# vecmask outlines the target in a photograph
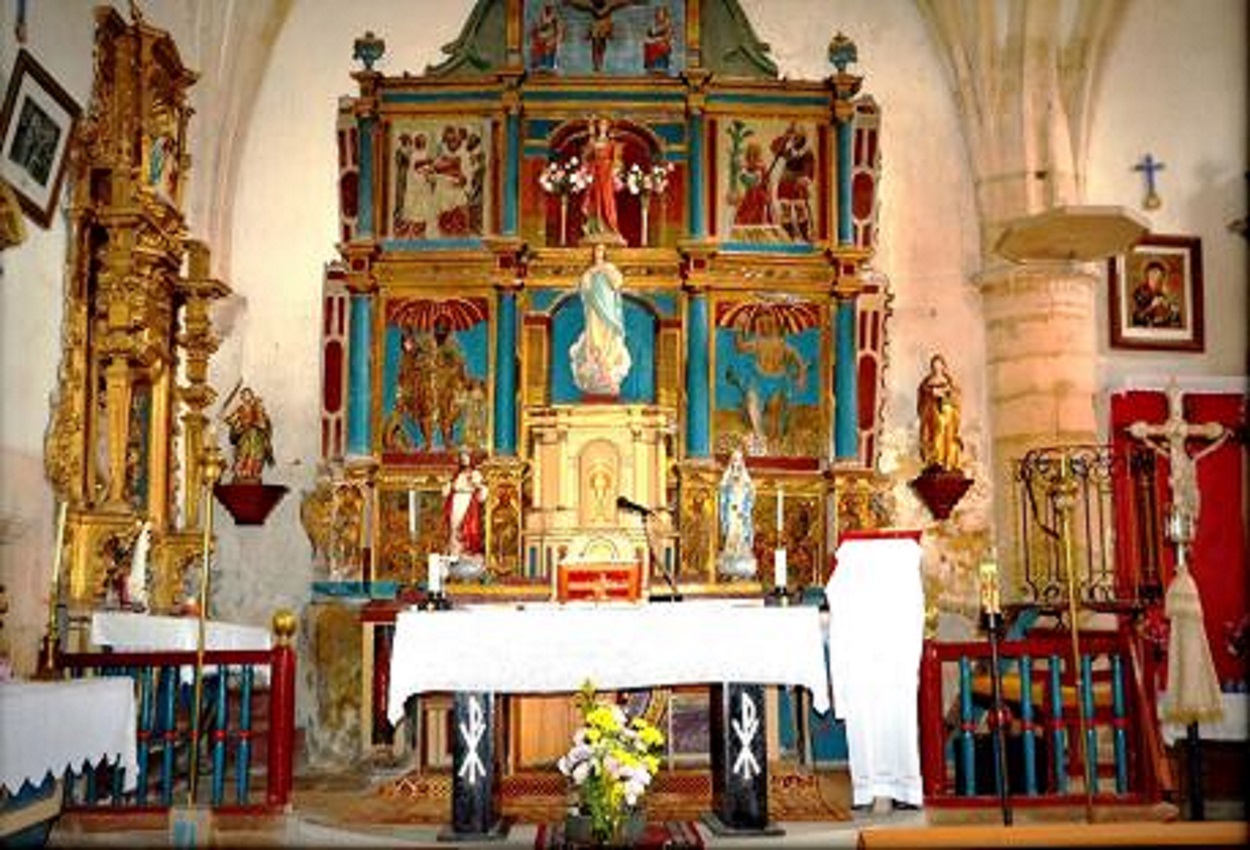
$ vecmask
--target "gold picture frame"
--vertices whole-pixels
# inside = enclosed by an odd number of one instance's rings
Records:
[[[44,229],[50,225],[57,202],[75,125],[81,112],[79,105],[25,49],[21,49],[15,62],[0,116],[0,174],[13,188],[20,204],[30,218]]]
[[[1123,254],[1109,260],[1108,278],[1110,297],[1110,343],[1112,348],[1144,350],[1165,350],[1199,352],[1204,351],[1204,317],[1201,242],[1199,237],[1149,234]]]

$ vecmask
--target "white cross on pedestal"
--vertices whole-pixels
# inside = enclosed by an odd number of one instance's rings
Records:
[[[1144,421],[1133,422],[1127,428],[1129,434],[1169,461],[1169,487],[1171,498],[1167,528],[1169,537],[1178,547],[1178,568],[1187,565],[1187,547],[1192,541],[1196,530],[1200,505],[1200,493],[1197,480],[1197,463],[1218,448],[1232,434],[1225,426],[1217,422],[1194,424],[1184,419],[1183,394],[1174,379],[1168,385],[1169,417],[1161,424],[1151,424]],[[1186,444],[1189,439],[1203,439],[1211,441],[1195,454],[1190,455]]]
[[[1168,693],[1162,705],[1166,719],[1188,724],[1191,741],[1196,748],[1199,721],[1217,720],[1223,713],[1222,699],[1206,633],[1199,590],[1188,568],[1188,549],[1196,534],[1200,505],[1200,492],[1197,479],[1197,464],[1230,437],[1230,430],[1218,422],[1191,424],[1184,418],[1183,395],[1174,379],[1168,385],[1169,416],[1161,425],[1153,425],[1140,420],[1128,426],[1129,434],[1169,461],[1169,486],[1171,497],[1167,528],[1169,537],[1176,546],[1177,558],[1175,574],[1165,596],[1165,613],[1171,622],[1168,652]],[[1192,456],[1186,444],[1191,438],[1210,441]]]

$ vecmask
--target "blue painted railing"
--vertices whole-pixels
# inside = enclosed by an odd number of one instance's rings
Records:
[[[199,729],[200,776],[212,781],[198,783],[201,798],[207,786],[208,796],[194,802],[221,810],[268,811],[285,807],[290,800],[294,721],[294,650],[283,643],[271,650],[208,650],[204,652],[205,677],[198,724],[192,719],[194,689],[189,675],[196,662],[196,652],[78,653],[60,655],[59,667],[68,677],[129,676],[135,686],[137,775],[133,789],[127,792],[123,768],[106,762],[65,777],[65,808],[69,810],[150,811],[185,802],[190,780],[191,731]],[[267,687],[257,686],[258,677]]]
[[[1145,670],[1130,630],[1081,632],[1079,663],[1073,664],[1071,635],[1051,632],[1000,642],[1004,733],[1008,746],[1009,792],[1017,805],[1068,805],[1084,803],[1087,793],[1099,804],[1158,802],[1175,787],[1163,752],[1149,670]],[[989,641],[948,642],[926,641],[921,670],[920,709],[922,770],[927,805],[999,807],[993,741],[997,715],[992,710]]]

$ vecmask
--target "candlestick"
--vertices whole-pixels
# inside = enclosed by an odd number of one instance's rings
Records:
[[[60,576],[67,516],[68,502],[61,502],[58,507],[55,546],[51,584],[49,594],[49,615],[48,630],[44,661],[45,670],[52,670],[55,658],[56,649],[60,639],[59,633],[58,608],[60,600]]]
[[[775,549],[774,570],[774,586],[783,590],[787,585],[787,551],[784,547]]]

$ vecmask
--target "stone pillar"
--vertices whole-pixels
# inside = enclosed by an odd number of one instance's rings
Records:
[[[980,277],[986,335],[987,400],[990,413],[992,463],[997,544],[1005,563],[1013,566],[1013,581],[1019,583],[1019,505],[1014,479],[1014,463],[1032,447],[1093,442],[1098,438],[1094,404],[1097,388],[1096,362],[1097,348],[1094,300],[1099,276],[1087,266],[1068,263],[1032,263],[1010,267],[998,266]]]

